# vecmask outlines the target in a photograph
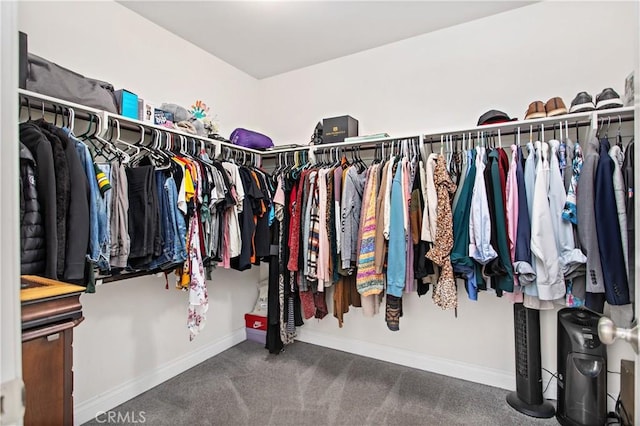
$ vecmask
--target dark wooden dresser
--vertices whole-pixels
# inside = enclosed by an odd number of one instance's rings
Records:
[[[73,425],[73,329],[84,319],[80,302],[80,295],[85,291],[83,287],[35,276],[21,276],[22,332],[22,368],[26,395],[24,425]]]

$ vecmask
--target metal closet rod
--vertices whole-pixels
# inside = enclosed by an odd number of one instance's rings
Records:
[[[20,106],[30,106],[32,110],[44,110],[45,112],[54,113],[60,112],[60,108],[65,109],[73,109],[75,118],[87,121],[94,116],[99,116],[103,126],[103,133],[108,125],[109,119],[115,119],[119,121],[122,129],[138,132],[141,125],[145,130],[145,134],[152,134],[154,129],[164,132],[168,132],[177,135],[196,139],[217,147],[225,147],[237,151],[249,153],[260,156],[264,154],[264,152],[201,136],[144,122],[130,118],[56,98],[23,89],[18,89],[20,101]],[[28,99],[36,101],[35,105],[29,102]]]
[[[420,135],[411,135],[413,136],[397,137],[392,137],[376,139],[351,141],[345,142],[339,142],[327,144],[301,146],[299,147],[278,149],[277,146],[267,151],[263,152],[263,157],[268,158],[275,157],[279,154],[285,154],[298,151],[310,151],[314,152],[319,150],[323,150],[331,148],[343,148],[358,147],[362,149],[374,148],[384,143],[400,142],[414,139],[417,143],[420,139]]]
[[[93,115],[100,115],[103,119],[103,126],[107,125],[109,116],[120,121],[122,128],[135,131],[141,126],[150,132],[154,129],[201,140],[220,148],[216,152],[221,152],[223,147],[238,151],[255,154],[261,158],[273,158],[281,154],[307,150],[312,153],[319,149],[358,146],[364,148],[376,147],[380,144],[397,141],[415,139],[421,142],[430,139],[438,139],[445,136],[452,136],[469,133],[475,137],[479,131],[488,134],[500,130],[501,137],[517,134],[517,129],[526,134],[532,125],[536,131],[543,125],[547,127],[545,131],[552,130],[554,125],[563,122],[568,122],[570,128],[581,127],[594,124],[594,121],[604,117],[611,118],[614,124],[618,115],[621,122],[633,121],[634,110],[633,106],[587,112],[561,115],[559,116],[494,124],[464,129],[447,130],[434,133],[426,133],[402,137],[392,137],[381,139],[341,142],[329,144],[311,145],[280,149],[276,148],[264,151],[241,147],[230,143],[203,137],[176,130],[154,125],[133,119],[29,91],[22,89],[18,89],[18,93],[22,96],[37,100],[41,103],[48,102],[51,106],[44,110],[55,114],[55,105],[73,109],[76,117],[83,118],[76,111],[83,111],[89,119]],[[439,139],[432,142],[439,143]]]
[[[610,119],[612,125],[618,121],[618,115],[621,122],[634,121],[634,107],[629,107],[625,107],[579,113],[568,114],[537,119],[525,120],[506,122],[474,127],[465,129],[458,129],[427,133],[423,135],[425,141],[429,138],[434,139],[438,139],[442,136],[452,136],[471,133],[474,138],[478,132],[484,132],[485,134],[496,134],[499,129],[501,136],[516,135],[519,127],[521,133],[527,134],[532,126],[535,132],[544,125],[545,131],[550,131],[559,124],[567,122],[570,128],[589,126],[599,122],[601,118]]]

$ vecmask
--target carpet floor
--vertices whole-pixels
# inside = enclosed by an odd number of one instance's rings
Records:
[[[144,411],[145,424],[155,425],[393,425],[557,425],[555,419],[535,419],[516,412],[504,401],[508,391],[393,364],[297,341],[279,355],[270,355],[261,345],[246,341],[233,347],[111,410],[122,413]],[[85,424],[90,425],[103,424],[105,419],[97,419]]]

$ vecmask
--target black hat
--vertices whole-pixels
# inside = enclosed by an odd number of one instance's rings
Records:
[[[478,126],[498,123],[512,121],[516,121],[518,118],[511,118],[505,113],[501,111],[497,110],[490,110],[485,113],[481,115],[478,121]]]

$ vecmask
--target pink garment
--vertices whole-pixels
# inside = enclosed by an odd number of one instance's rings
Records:
[[[225,270],[230,268],[230,240],[229,221],[231,213],[231,209],[225,209],[223,216],[223,236],[222,259],[222,266]]]
[[[283,206],[285,205],[285,195],[283,189],[282,177],[278,175],[277,182],[277,188],[273,198],[274,203],[279,204]]]
[[[506,214],[507,230],[510,258],[512,264],[515,259],[515,246],[517,238],[518,206],[519,198],[516,173],[517,163],[517,145],[511,145],[511,161],[506,181]],[[513,293],[507,293],[507,298],[514,303],[523,303],[523,298],[522,289],[519,285],[518,277],[514,273],[514,289]]]
[[[511,145],[512,155],[511,162],[507,176],[506,185],[506,205],[507,227],[507,233],[508,237],[510,258],[512,263],[515,261],[515,247],[517,236],[518,204],[518,193],[516,173],[517,161],[517,145]]]
[[[337,253],[340,254],[341,242],[341,200],[342,178],[342,174],[343,170],[342,167],[336,167],[334,171],[334,199],[333,201],[335,205],[335,231],[334,233],[336,241],[337,247]],[[335,264],[334,267],[338,267]],[[338,255],[338,260],[340,257]]]

